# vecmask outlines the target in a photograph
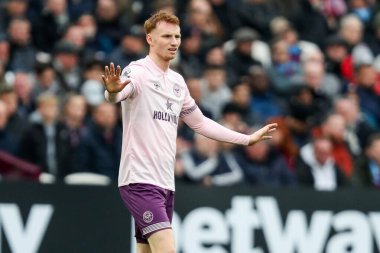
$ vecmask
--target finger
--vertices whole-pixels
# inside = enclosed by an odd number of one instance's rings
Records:
[[[111,62],[110,67],[110,71],[112,76],[116,75],[115,74],[115,67],[113,62]]]
[[[276,128],[271,128],[273,129],[268,129],[267,133],[269,133],[273,132],[277,130]]]
[[[272,136],[264,135],[266,136],[262,136],[261,139],[264,140],[268,140],[274,138]]]
[[[110,76],[110,71],[108,66],[106,66],[105,69],[105,73],[107,78],[111,77]]]
[[[118,78],[121,74],[121,68],[118,64],[116,70],[116,75]]]
[[[128,85],[131,81],[131,79],[127,79],[121,84],[124,86]]]
[[[277,123],[274,123],[266,125],[270,128],[277,128],[278,124]]]
[[[106,82],[107,84],[106,80],[107,80],[103,74],[102,76],[102,80],[103,80],[102,84],[105,89],[107,90],[107,87]]]

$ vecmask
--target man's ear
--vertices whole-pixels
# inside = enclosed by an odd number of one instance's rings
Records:
[[[149,45],[153,44],[152,43],[152,38],[151,34],[147,34],[146,36],[146,40]]]

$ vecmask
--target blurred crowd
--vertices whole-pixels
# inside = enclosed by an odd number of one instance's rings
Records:
[[[179,16],[181,21],[182,44],[179,52],[171,67],[184,76],[191,94],[205,115],[234,130],[245,133],[251,133],[266,123],[275,122],[280,126],[271,140],[248,147],[216,142],[195,133],[182,122],[178,125],[176,179],[199,185],[214,186],[241,185],[283,187],[308,186],[318,190],[334,190],[340,187],[380,187],[380,5],[374,0],[157,0],[0,0],[0,174],[3,181],[23,179],[38,180],[42,178],[59,181],[77,173],[90,173],[103,176],[112,181],[117,181],[122,135],[120,106],[105,102],[101,77],[105,65],[112,62],[123,67],[147,54],[143,23],[154,11],[163,9]]]

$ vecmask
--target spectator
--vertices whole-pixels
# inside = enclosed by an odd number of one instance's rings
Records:
[[[259,117],[251,106],[251,90],[250,85],[247,80],[241,80],[241,81],[232,86],[232,92],[231,101],[227,104],[232,104],[238,108],[240,112],[242,118],[241,118],[244,123],[251,126],[261,124],[263,123]]]
[[[301,73],[302,68],[299,62],[292,60],[289,51],[289,44],[283,40],[279,39],[275,39],[271,45],[272,65],[268,72],[270,80],[273,85],[273,89],[275,93],[279,96],[285,96],[291,90],[294,80],[299,80]]]
[[[190,0],[188,3],[187,10],[185,20],[185,24],[196,29],[201,32],[201,51],[209,47],[214,44],[222,41],[224,34],[224,30],[221,25],[220,21],[213,11],[210,2],[206,0]]]
[[[291,170],[295,170],[296,160],[299,153],[299,147],[296,143],[286,122],[286,118],[281,116],[272,117],[267,120],[266,123],[277,123],[278,125],[277,131],[272,135],[273,137],[270,143],[271,146],[284,156],[287,165]]]
[[[233,103],[228,103],[223,107],[222,111],[222,115],[219,121],[224,125],[228,125],[232,127],[233,129],[237,129],[240,132],[246,132],[249,127],[243,120],[243,115],[244,113],[241,108],[237,105]]]
[[[70,161],[69,152],[68,132],[62,124],[58,120],[58,100],[56,96],[48,93],[43,93],[38,97],[37,104],[37,111],[41,118],[41,122],[34,122],[25,132],[21,139],[19,155],[22,158],[32,163],[41,167],[43,172],[51,174],[57,178],[61,179],[68,174],[68,162]]]
[[[343,186],[346,182],[345,177],[338,165],[333,158],[333,146],[331,140],[328,138],[315,138],[314,140],[301,148],[299,157],[296,166],[296,173],[298,181],[301,185],[312,187],[317,190],[331,191]]]
[[[243,170],[241,166],[238,161],[238,154],[237,156],[238,149],[236,145],[229,143],[219,143],[218,161],[216,169],[209,175],[203,179],[203,184],[207,186],[225,186],[236,185],[243,182],[244,179]],[[227,126],[231,129],[232,126]]]
[[[375,2],[371,3],[371,1],[363,0],[348,0],[348,7],[349,13],[351,13],[355,15],[359,18],[363,25],[364,38],[362,39],[367,42],[368,37],[372,35],[373,30],[372,29],[372,22],[376,11],[375,8]]]
[[[68,143],[69,147],[68,151],[69,153],[68,157],[70,160],[66,162],[67,169],[68,173],[78,172],[84,169],[80,167],[81,163],[79,160],[80,158],[80,149],[83,144],[85,135],[86,135],[88,130],[86,124],[87,105],[84,97],[80,95],[76,94],[69,94],[64,101],[63,108],[63,114],[60,120],[66,129],[67,133]]]
[[[343,97],[335,100],[335,111],[339,114],[343,116],[346,122],[347,126],[345,133],[345,138],[349,146],[351,153],[355,155],[356,157],[361,154],[367,142],[369,137],[375,130],[368,122],[363,115],[360,110],[358,103],[352,98],[346,97],[348,98]]]
[[[80,153],[80,158],[83,171],[88,171],[101,174],[107,176],[112,180],[117,180],[118,174],[118,168],[121,154],[122,130],[117,123],[117,111],[115,105],[104,102],[95,107],[92,113],[92,120],[88,127],[88,131],[84,138]]]
[[[0,34],[0,68],[2,71],[1,77],[2,75],[3,77],[5,70],[7,70],[10,57],[10,44],[6,34]]]
[[[373,32],[372,37],[369,37],[368,42],[369,47],[370,47],[372,52],[374,56],[378,56],[380,53],[380,12],[378,12],[375,16],[373,20]]]
[[[77,1],[69,1],[68,9],[69,15],[71,20],[76,20],[82,15],[86,13],[93,13],[95,9],[96,1],[88,0],[81,0]]]
[[[209,118],[214,118],[211,112],[204,108],[203,107],[201,103],[202,103],[202,99],[204,95],[203,96],[202,90],[202,86],[201,79],[195,78],[190,78],[192,79],[187,79],[186,81],[190,94],[195,101],[198,107],[200,107],[201,110],[204,115]]]
[[[326,64],[325,64],[327,72],[334,74],[343,81],[347,81],[343,78],[343,72],[344,62],[346,62],[349,56],[348,45],[343,37],[337,34],[333,34],[325,39],[324,48],[325,58]]]
[[[238,29],[241,25],[240,18],[238,14],[236,6],[234,2],[226,0],[210,0],[210,3],[212,7],[213,11],[222,25],[224,34],[223,39],[225,40],[229,40],[232,36],[232,32]]]
[[[251,56],[255,61],[257,61],[266,68],[270,67],[271,63],[270,49],[267,43],[260,39],[259,35],[256,31],[249,27],[241,27],[234,32],[232,38],[224,43],[223,46],[224,49],[227,54],[239,47],[246,48],[242,50],[237,51],[242,51],[248,50],[248,44],[250,44]],[[243,44],[244,46],[239,45]]]
[[[178,66],[178,71],[182,73],[186,78],[197,78],[201,77],[203,70],[203,65],[201,59],[202,58],[201,53],[201,44],[202,40],[200,31],[192,27],[185,27],[181,30],[183,30],[181,39],[182,39],[179,58],[180,58],[180,62]]]
[[[367,45],[362,42],[363,38],[363,24],[359,18],[356,15],[350,14],[341,18],[339,29],[339,35],[343,37],[348,44],[350,57],[346,58],[343,64],[343,77],[349,81],[353,81],[354,73],[354,66],[358,64],[364,63],[368,63],[373,61],[373,55]]]
[[[126,17],[121,15],[118,4],[118,1],[114,0],[98,0],[96,8],[95,16],[97,23],[97,27],[98,39],[101,45],[102,50],[106,53],[110,53],[118,44],[122,36],[121,30],[122,32],[124,28],[130,26],[129,22]]]
[[[63,34],[62,39],[74,45],[78,48],[78,51],[82,51],[84,49],[85,43],[85,36],[84,29],[80,26],[76,24],[70,24],[72,25],[68,25]]]
[[[225,66],[226,62],[225,55],[225,53],[222,45],[217,44],[215,45],[214,45],[208,49],[205,56],[205,60],[204,60],[206,65],[210,65]]]
[[[81,86],[80,92],[84,97],[89,107],[90,112],[94,107],[98,105],[104,101],[104,88],[102,84],[101,78],[103,71],[103,67],[102,62],[94,59],[87,63],[84,67],[85,67],[83,77],[84,81]]]
[[[14,18],[26,18],[27,16],[28,2],[27,0],[7,0],[9,1],[4,1],[1,3],[5,6],[2,8],[0,8],[0,33],[2,33],[6,32],[7,28],[9,25],[10,21]]]
[[[20,142],[20,138],[24,135],[24,133],[29,126],[29,124],[28,120],[24,117],[22,115],[18,110],[18,98],[16,92],[11,88],[7,87],[0,89],[0,100],[6,104],[7,114],[7,131],[11,132],[13,137],[13,142],[18,143]]]
[[[202,98],[201,105],[212,113],[213,117],[217,119],[220,117],[222,108],[224,104],[225,104],[229,101],[231,96],[231,92],[229,88],[226,83],[226,74],[225,70],[223,66],[208,66],[204,71],[203,77],[201,80],[202,94]]]
[[[41,63],[36,65],[35,70],[35,78],[33,86],[32,93],[33,100],[36,100],[39,95],[43,93],[48,92],[55,94],[60,100],[62,99],[64,95],[64,91],[57,77],[56,72],[52,64],[48,63],[47,64]]]
[[[89,14],[84,14],[79,17],[77,21],[77,25],[81,27],[84,35],[85,41],[85,45],[84,47],[89,55],[92,51],[92,56],[95,57],[99,57],[104,58],[105,56],[104,51],[106,51],[106,48],[103,48],[102,42],[97,31],[98,29],[95,17],[93,15]]]
[[[339,95],[342,89],[341,84],[338,78],[331,74],[325,72],[324,66],[324,62],[305,62],[303,66],[303,71],[304,69],[302,80],[303,83],[311,88],[315,92],[327,97],[327,99],[331,99]]]
[[[205,180],[205,177],[210,176],[216,169],[218,165],[218,145],[216,141],[195,133],[195,139],[194,146],[190,149],[183,152],[180,156],[185,172],[184,179],[191,182],[200,184],[207,183]]]
[[[7,105],[2,101],[0,101],[0,150],[3,151],[8,152],[6,153],[15,155],[18,148],[18,143],[14,139],[13,133],[9,131],[9,128],[7,127],[8,121]]]
[[[299,1],[299,11],[291,18],[291,22],[295,25],[295,29],[299,32],[300,38],[302,40],[313,42],[319,46],[322,46],[324,39],[329,33],[329,27],[327,21],[321,12],[318,1],[311,0]],[[310,29],[311,26],[314,29]]]
[[[8,33],[10,45],[10,56],[8,68],[14,71],[33,71],[36,60],[35,58],[36,50],[31,42],[31,26],[30,22],[26,19],[22,18],[15,18],[10,21],[8,29]]]
[[[380,94],[376,93],[376,88],[379,84],[377,79],[377,75],[376,71],[372,65],[367,63],[363,63],[357,65],[355,69],[355,82],[351,86],[352,90],[357,96],[359,100],[360,109],[370,121],[374,127],[378,128],[380,125]]]
[[[94,54],[95,54],[94,50],[90,47],[87,47],[86,42],[86,38],[85,29],[81,26],[77,24],[73,23],[73,24],[68,25],[63,34],[62,39],[62,40],[67,42],[73,45],[77,48],[77,53],[79,57],[79,63],[83,66],[86,62],[95,57]]]
[[[67,4],[67,0],[47,0],[41,13],[34,24],[33,31],[33,39],[37,49],[44,52],[52,53],[55,45],[62,37],[65,30],[68,25],[71,21],[69,16]]]
[[[269,118],[273,116],[277,116],[282,114],[283,112],[284,104],[285,98],[277,97],[273,93],[271,84],[268,77],[267,73],[263,67],[259,66],[254,66],[250,68],[249,73],[248,79],[250,83],[251,91],[251,107],[253,111],[257,114],[259,118],[259,122],[265,122]]]
[[[316,92],[308,86],[304,85],[293,88],[290,94],[287,106],[288,110],[286,114],[286,122],[292,133],[298,146],[303,146],[309,141],[311,128],[321,123],[321,122],[331,109],[331,101],[326,97],[321,94]]]
[[[258,38],[257,32],[249,28],[242,28],[233,33],[233,41],[234,45],[231,49],[226,51],[227,82],[229,86],[237,82],[241,76],[248,75],[250,66],[251,67],[254,65],[262,65],[262,63],[256,59],[252,58],[252,46]]]
[[[13,88],[17,96],[18,102],[18,104],[17,109],[20,115],[25,118],[28,118],[29,114],[33,112],[35,110],[36,106],[35,102],[37,102],[33,100],[32,94],[33,84],[33,80],[30,72],[16,72],[14,76]]]
[[[372,135],[369,139],[362,156],[357,162],[355,171],[354,172],[353,181],[355,185],[378,188],[380,187],[380,134],[377,133]]]
[[[343,116],[336,113],[332,113],[327,115],[320,127],[314,127],[313,132],[314,137],[325,137],[330,139],[332,143],[332,153],[334,160],[338,166],[342,171],[346,178],[350,180],[352,175],[353,167],[354,169],[353,157],[351,153],[348,145],[345,138],[345,131],[347,127],[346,122]]]
[[[104,88],[101,82],[94,80],[89,79],[91,80],[86,80],[83,84],[80,91],[80,94],[83,95],[86,101],[89,106],[89,110],[91,111],[97,106],[104,102]]]
[[[186,81],[190,94],[195,101],[197,105],[201,110],[203,114],[204,115],[209,118],[213,119],[213,116],[211,112],[206,109],[201,105],[202,97],[203,96],[202,91],[200,79],[194,78],[190,78],[192,79],[187,79]],[[194,140],[194,136],[195,132],[189,127],[180,119],[179,122],[178,128],[177,143],[177,147],[181,150],[189,147],[193,144]]]
[[[347,10],[347,5],[345,0],[327,0],[325,1],[319,1],[319,2],[321,6],[321,11],[323,15],[324,15],[329,27],[330,32],[331,31],[335,31],[338,29],[339,21],[344,14],[346,14]]]
[[[63,40],[61,40],[55,45],[54,50],[53,66],[57,71],[57,75],[61,84],[63,89],[67,92],[74,91],[74,92],[79,90],[80,83],[81,79],[81,71],[79,59],[79,48],[73,44]]]
[[[283,17],[277,17],[271,21],[271,29],[274,39],[278,38],[284,41],[288,44],[288,50],[291,60],[295,62],[299,62],[313,52],[319,50],[318,45],[312,42],[305,40],[300,39],[298,31],[293,27],[289,20]]]
[[[246,26],[251,27],[256,30],[257,30],[260,35],[266,40],[270,40],[270,23],[278,14],[271,1],[264,1],[260,0],[258,1],[244,1],[236,7],[237,9],[237,14],[239,18],[240,22],[240,26]]]
[[[127,31],[122,35],[120,46],[117,46],[111,53],[109,57],[109,61],[121,66],[127,66],[131,62],[140,59],[145,53],[146,48],[144,39],[145,35],[141,27],[136,25],[129,28],[129,31]]]
[[[261,142],[251,146],[244,147],[243,155],[241,159],[242,163],[241,167],[243,168],[244,176],[245,181],[250,185],[255,187],[259,186],[276,187],[292,186],[296,184],[295,178],[289,167],[287,166],[285,158],[276,150],[271,147],[267,142]]]

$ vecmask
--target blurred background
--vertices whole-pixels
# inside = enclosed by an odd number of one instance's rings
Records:
[[[252,0],[248,1],[208,0],[177,1],[171,0],[154,1],[80,0],[1,0],[0,5],[0,170],[3,180],[33,180],[62,181],[70,174],[84,172],[105,176],[104,181],[117,179],[122,134],[120,106],[105,103],[101,77],[105,65],[112,62],[123,67],[147,54],[143,22],[155,11],[163,9],[179,16],[181,21],[182,43],[179,54],[170,66],[184,76],[192,95],[205,115],[232,129],[248,133],[269,122],[278,122],[279,128],[271,142],[259,144],[249,148],[217,143],[197,135],[181,122],[178,132],[176,175],[178,179],[198,185],[217,186],[240,184],[288,187],[302,184],[320,190],[333,190],[342,186],[380,187],[380,13],[379,4],[370,0]]]
[[[182,43],[178,55],[170,66],[184,76],[191,94],[205,115],[227,127],[243,133],[250,133],[266,123],[277,122],[279,127],[272,140],[248,147],[216,142],[196,134],[183,123],[179,121],[175,173],[178,186],[225,192],[229,189],[244,189],[248,190],[266,189],[275,196],[282,191],[307,190],[320,196],[336,196],[338,190],[353,192],[359,202],[380,187],[380,4],[375,0],[154,0],[0,0],[0,188],[0,202],[13,202],[12,198],[4,198],[15,190],[30,184],[46,193],[46,189],[69,191],[69,185],[99,185],[115,192],[120,158],[122,134],[120,105],[105,102],[101,77],[105,65],[113,62],[123,68],[133,61],[144,57],[147,53],[143,23],[153,12],[163,9],[177,15],[181,22]],[[347,205],[361,209],[361,203],[347,200]],[[375,252],[370,250],[355,251],[355,246],[347,250],[330,252]],[[369,206],[367,211],[380,210],[379,206]],[[211,198],[215,200],[221,194],[216,192]]]

